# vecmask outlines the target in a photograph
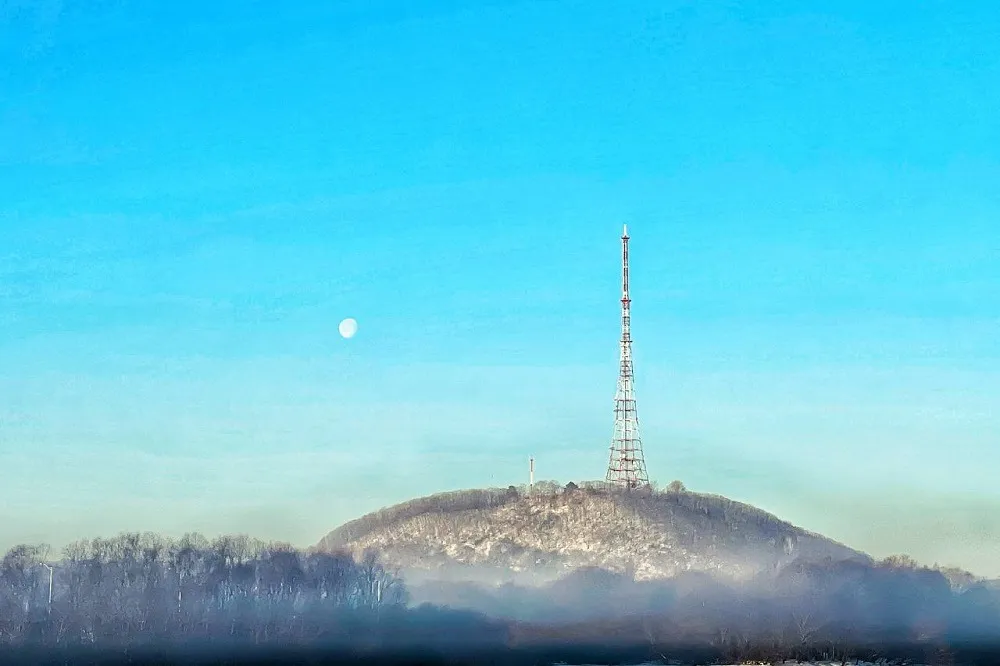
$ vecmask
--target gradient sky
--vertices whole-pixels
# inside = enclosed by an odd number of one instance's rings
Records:
[[[388,504],[445,489],[526,483],[528,455],[536,456],[539,478],[601,479],[611,435],[618,348],[619,238],[623,221],[632,231],[633,327],[640,415],[650,476],[748,502],[880,557],[897,552],[1000,577],[1000,49],[1000,12],[990,3],[827,2],[828,13],[802,12],[802,2],[386,2],[285,2],[24,1],[0,3],[0,545],[24,541],[53,543],[128,530],[238,532],[310,545],[343,521]],[[336,323],[350,315],[361,325],[354,340],[338,338]]]

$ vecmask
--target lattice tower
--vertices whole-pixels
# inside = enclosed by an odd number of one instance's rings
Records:
[[[615,425],[606,480],[609,484],[629,489],[648,486],[648,479],[645,467],[636,408],[632,346],[630,327],[629,268],[629,237],[626,224],[623,231],[622,242],[622,275],[620,369],[615,400]]]

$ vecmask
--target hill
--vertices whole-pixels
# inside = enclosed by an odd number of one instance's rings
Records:
[[[668,579],[684,572],[706,572],[733,580],[748,580],[764,572],[775,571],[793,560],[817,561],[825,559],[871,561],[867,555],[793,525],[759,509],[718,496],[682,491],[618,491],[596,483],[564,486],[543,481],[530,492],[517,488],[457,491],[420,498],[369,514],[333,530],[317,544],[316,550],[360,553],[369,548],[379,551],[386,565],[399,569],[408,581],[441,580],[492,582],[546,582],[578,570],[595,568],[628,575],[636,580]]]

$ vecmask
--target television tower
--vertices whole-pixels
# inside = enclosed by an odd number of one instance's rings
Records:
[[[622,239],[622,331],[620,343],[620,369],[615,400],[615,424],[606,481],[610,485],[630,489],[647,486],[648,482],[639,432],[635,397],[630,319],[628,233],[625,224]]]

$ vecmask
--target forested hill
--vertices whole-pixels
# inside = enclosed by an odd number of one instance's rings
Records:
[[[315,546],[320,551],[346,550],[359,553],[371,547],[380,552],[387,565],[397,567],[409,576],[440,578],[550,579],[581,568],[597,567],[614,572],[627,572],[639,579],[667,578],[685,571],[714,572],[745,579],[795,560],[849,559],[870,562],[869,556],[790,524],[762,510],[718,496],[688,492],[684,490],[624,492],[605,488],[600,484],[561,485],[543,481],[532,490],[517,488],[457,491],[420,498],[367,515],[333,530]]]

